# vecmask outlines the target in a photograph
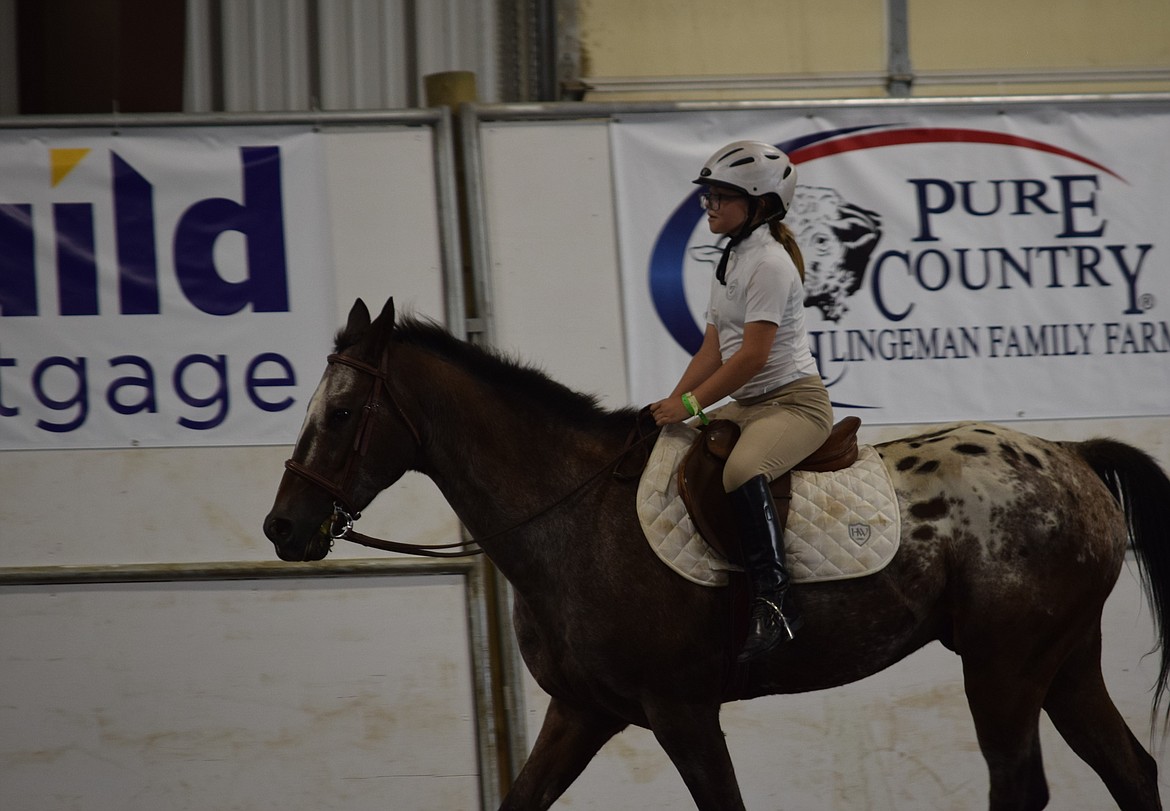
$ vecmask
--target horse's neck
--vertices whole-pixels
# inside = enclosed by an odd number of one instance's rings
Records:
[[[457,432],[445,432],[442,447],[435,445],[428,454],[434,465],[426,472],[437,484],[465,524],[477,536],[498,533],[527,521],[576,489],[604,465],[605,443],[596,443],[593,452],[582,452],[583,443],[577,431],[565,426],[527,424],[499,416],[493,420],[476,420],[463,423]]]
[[[512,546],[541,534],[547,525],[544,513],[602,469],[621,450],[621,440],[553,417],[524,417],[527,409],[472,378],[444,375],[417,404],[426,424],[427,447],[421,471],[431,478],[475,538],[486,538],[489,553],[492,539],[505,532],[504,546]]]

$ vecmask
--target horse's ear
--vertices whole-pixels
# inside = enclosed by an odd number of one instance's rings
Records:
[[[393,297],[391,295],[387,300],[378,318],[382,323],[385,328],[392,327],[395,321],[395,310]]]
[[[369,311],[366,305],[362,299],[358,297],[355,301],[348,316],[347,324],[344,330],[345,334],[353,337],[354,340],[368,329],[371,323]]]
[[[389,340],[395,325],[394,321],[395,317],[393,298],[391,297],[387,301],[378,317],[374,320],[371,329],[369,339],[374,346],[380,346]]]

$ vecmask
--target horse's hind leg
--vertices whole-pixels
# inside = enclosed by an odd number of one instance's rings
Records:
[[[975,664],[964,658],[964,684],[980,747],[988,766],[990,778],[989,811],[1037,811],[1048,805],[1049,793],[1043,770],[1039,733],[1039,718],[1042,696],[1034,681],[1022,678],[1003,657],[994,663],[986,662]]]
[[[1101,633],[1097,627],[1089,640],[1073,650],[1056,675],[1043,705],[1055,726],[1072,749],[1099,774],[1122,811],[1158,811],[1161,807],[1157,782],[1157,765],[1131,732],[1108,695],[1101,671]]]
[[[625,722],[592,710],[577,708],[553,697],[548,707],[541,730],[529,756],[500,807],[500,811],[545,811],[581,773],[605,742],[627,726]]]

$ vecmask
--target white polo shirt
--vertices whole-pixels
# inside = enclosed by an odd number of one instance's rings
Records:
[[[779,325],[767,362],[759,373],[730,396],[738,400],[759,396],[803,377],[820,374],[811,353],[804,318],[804,289],[794,262],[785,249],[771,235],[766,226],[760,226],[732,251],[727,266],[725,287],[713,275],[706,320],[718,330],[721,357],[725,363],[742,345],[745,322],[766,321]]]

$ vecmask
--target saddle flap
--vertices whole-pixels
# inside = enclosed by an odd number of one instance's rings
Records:
[[[727,532],[726,528],[734,526],[734,516],[730,498],[723,488],[722,475],[724,464],[740,435],[740,427],[732,421],[718,419],[700,428],[699,435],[691,446],[678,470],[678,491],[697,530],[704,540],[727,560],[737,561],[741,558],[737,542],[734,549],[728,549],[724,542],[738,537],[734,532]]]
[[[735,517],[730,498],[723,488],[722,479],[724,465],[741,433],[739,426],[732,421],[716,419],[702,428],[678,470],[678,490],[689,515],[702,538],[728,561],[742,563]],[[850,467],[858,458],[857,433],[861,423],[859,418],[850,415],[834,425],[829,437],[814,453],[795,466],[793,470],[827,472]],[[791,492],[791,476],[787,474],[772,482],[771,489],[782,521],[786,518]]]

